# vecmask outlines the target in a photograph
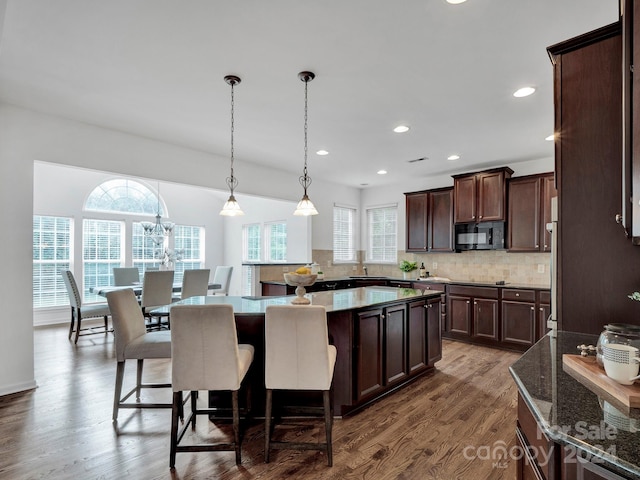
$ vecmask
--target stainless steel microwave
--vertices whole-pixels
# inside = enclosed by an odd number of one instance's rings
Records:
[[[456,251],[476,250],[483,250],[504,249],[505,226],[505,222],[484,222],[480,223],[464,223],[455,225],[455,247]]]

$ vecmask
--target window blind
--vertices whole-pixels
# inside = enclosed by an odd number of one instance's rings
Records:
[[[287,224],[283,222],[279,222],[277,223],[270,223],[265,225],[265,233],[267,245],[267,252],[268,256],[267,261],[281,262],[286,261],[287,247]]]
[[[385,207],[367,209],[368,242],[367,251],[367,260],[372,262],[395,263],[397,260],[397,206],[387,206]]]
[[[333,262],[356,262],[355,237],[355,209],[346,207],[334,206],[333,211]]]
[[[247,224],[242,226],[243,236],[243,261],[252,262],[257,262],[261,261],[261,231],[260,224]]]
[[[69,305],[69,298],[60,272],[70,269],[70,262],[72,219],[64,217],[44,216],[33,215],[33,272],[32,276],[33,292],[33,308]]]
[[[104,299],[89,292],[91,287],[113,285],[112,268],[121,266],[122,246],[122,222],[105,220],[85,219],[83,223],[83,286],[79,286],[86,302],[104,301]]]

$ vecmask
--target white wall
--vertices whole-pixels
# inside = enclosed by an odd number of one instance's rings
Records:
[[[31,305],[33,188],[34,182],[33,169],[35,160],[145,178],[153,171],[153,177],[164,181],[204,187],[225,191],[229,165],[227,158],[44,114],[0,103],[0,129],[2,136],[0,143],[0,222],[5,226],[3,270],[3,283],[0,289],[0,327],[3,333],[0,337],[0,364],[5,365],[0,371],[0,395],[34,387],[33,348],[33,312]],[[249,164],[241,159],[236,159],[235,172],[240,182],[237,192],[297,202],[302,194],[297,175]],[[334,201],[344,203],[359,203],[359,189],[339,187],[315,179],[309,193],[321,214],[312,218],[313,244],[317,241],[323,249],[331,245],[332,216],[330,212]],[[68,194],[59,190],[58,195]],[[217,205],[212,211],[217,214]]]

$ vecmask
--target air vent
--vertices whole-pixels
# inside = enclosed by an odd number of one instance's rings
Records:
[[[423,161],[428,159],[428,157],[420,157],[420,158],[409,160],[408,159],[408,163],[414,163]]]

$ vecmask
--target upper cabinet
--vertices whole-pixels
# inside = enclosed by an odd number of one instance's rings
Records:
[[[454,176],[454,198],[455,212],[454,219],[455,223],[463,223],[493,221],[506,221],[506,180],[510,178],[513,171],[506,167],[474,173]]]
[[[551,252],[550,235],[545,226],[551,221],[551,198],[557,196],[553,173],[539,175],[534,175],[510,179],[508,183],[508,229],[507,246],[510,251],[533,252]]]
[[[406,252],[450,252],[454,250],[453,235],[453,187],[418,192],[406,193]]]

